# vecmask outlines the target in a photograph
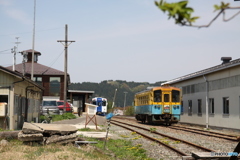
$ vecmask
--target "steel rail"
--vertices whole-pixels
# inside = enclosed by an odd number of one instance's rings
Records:
[[[170,128],[174,127],[175,129],[175,127],[180,128],[186,129],[195,130],[202,132],[205,132],[209,133],[216,134],[224,136],[233,137],[231,138],[235,138],[238,136],[228,134],[220,133],[207,130],[203,130],[195,128],[192,128],[180,126],[172,126],[168,127]]]
[[[199,134],[204,135],[210,136],[214,137],[228,140],[236,142],[238,142],[237,136],[230,135],[221,133],[218,133],[210,131],[205,131],[203,130],[190,128],[178,126],[168,126],[168,128],[173,129],[186,131]],[[117,119],[125,119],[133,121],[132,120],[134,119],[130,119],[125,117],[117,117]],[[163,126],[158,126],[161,127]],[[115,116],[114,118],[116,118]]]
[[[154,133],[160,135],[164,137],[166,137],[170,139],[182,142],[192,146],[203,150],[209,152],[217,152],[211,149],[207,148],[206,148],[202,146],[200,146],[198,145],[184,140],[170,136],[156,131],[152,131],[152,133]],[[151,130],[143,127],[137,126],[123,122],[118,121],[114,120],[111,121],[115,121],[119,123],[123,123],[123,124],[135,127],[141,129],[148,131],[149,131]]]
[[[115,122],[114,123],[112,119],[111,122],[111,123],[124,128],[132,131],[137,133],[137,134],[141,135],[146,138],[158,143],[172,150],[182,156],[187,156],[187,154],[182,152],[181,151],[177,149],[172,147],[172,146],[166,144],[154,138],[144,134],[128,127],[118,124]]]
[[[230,137],[226,137],[222,135],[218,134],[220,135],[216,135],[219,133],[206,133],[208,132],[204,133],[206,131],[200,131],[193,129],[184,128],[180,128],[172,126],[168,128],[179,130],[187,131],[188,132],[195,133],[203,135],[211,136],[214,137],[228,140],[238,142],[237,137],[234,138]]]

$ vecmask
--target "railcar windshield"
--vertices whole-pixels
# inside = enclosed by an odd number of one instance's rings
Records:
[[[164,94],[164,102],[169,102],[169,94]]]
[[[172,102],[180,102],[180,91],[176,90],[172,90]]]
[[[106,101],[103,101],[102,104],[102,106],[106,106]]]
[[[99,98],[96,100],[94,99],[92,102],[92,104],[100,106],[106,106],[107,105],[107,101],[105,100],[103,100]]]
[[[161,102],[162,100],[162,91],[160,90],[155,90],[154,93],[154,102]]]

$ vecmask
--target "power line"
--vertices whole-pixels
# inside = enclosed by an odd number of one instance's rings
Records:
[[[53,60],[49,67],[48,66],[48,70],[47,68],[43,73],[42,71],[42,75],[50,69],[53,65],[59,58],[63,53],[64,49],[58,56],[55,60]]]
[[[13,35],[26,34],[33,33],[31,32],[21,32],[17,33],[13,33],[2,35],[0,35],[1,36],[9,36]],[[58,28],[49,29],[43,30],[39,30],[35,32],[42,32],[46,31],[55,30],[62,29],[62,27],[60,27]]]
[[[8,49],[6,50],[0,51],[0,54],[12,54],[10,53],[1,53],[4,52],[11,50],[12,49]]]

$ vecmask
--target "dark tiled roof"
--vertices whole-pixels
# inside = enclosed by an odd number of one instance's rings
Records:
[[[34,68],[33,74],[36,75],[64,75],[64,72],[59,70],[55,69],[52,68],[38,63],[34,63],[34,65],[33,70]],[[31,74],[32,63],[25,63],[25,74]],[[15,70],[18,72],[22,73],[23,71],[23,64],[21,63],[22,64],[18,64],[15,66]],[[5,68],[12,69],[12,66],[10,66],[8,67]]]

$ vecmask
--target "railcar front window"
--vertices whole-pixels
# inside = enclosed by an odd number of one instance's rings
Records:
[[[154,102],[161,102],[162,96],[162,94],[161,90],[157,90],[155,91],[154,92]]]
[[[169,102],[169,94],[164,94],[164,102]]]
[[[92,105],[96,105],[96,101],[91,102],[94,104]]]
[[[104,106],[106,106],[106,101],[103,101],[102,104]]]
[[[180,91],[174,90],[172,90],[172,102],[180,102]]]

